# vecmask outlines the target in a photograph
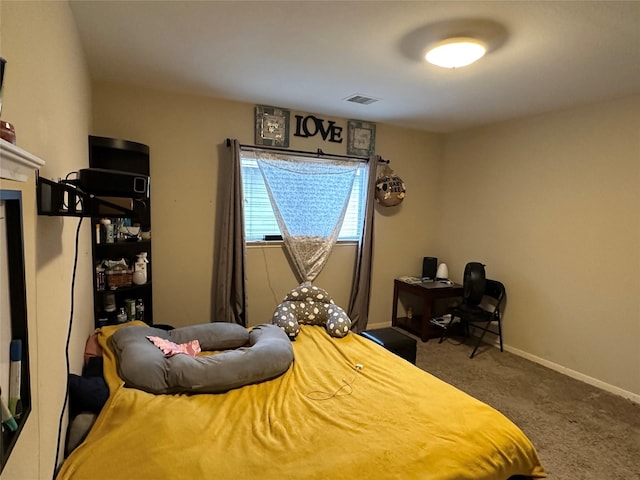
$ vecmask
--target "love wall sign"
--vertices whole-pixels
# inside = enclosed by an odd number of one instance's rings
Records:
[[[262,106],[256,106],[256,124],[255,139],[256,145],[266,145],[289,148],[289,128],[290,111],[276,107]],[[311,138],[319,135],[323,141],[342,144],[344,139],[343,134],[344,127],[338,125],[336,121],[323,119],[313,115],[294,115],[295,123],[294,136],[304,138]],[[374,152],[375,144],[375,124],[349,119],[347,137],[347,155],[368,156]]]
[[[323,140],[335,143],[342,143],[343,141],[342,135],[343,127],[338,126],[335,121],[330,121],[324,120],[313,115],[308,115],[304,116],[300,115],[295,115],[296,125],[294,136],[306,138],[315,136],[319,134]]]
[[[343,127],[336,125],[336,122],[331,120],[324,120],[313,115],[295,115],[296,125],[294,136],[306,138],[315,136],[319,134],[323,140],[335,143],[343,143],[342,135]],[[362,156],[367,157],[373,154],[375,150],[376,126],[374,123],[352,120],[348,121],[347,155]]]

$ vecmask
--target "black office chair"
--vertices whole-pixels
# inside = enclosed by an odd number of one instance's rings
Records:
[[[451,318],[440,339],[440,343],[445,339],[456,318],[459,319],[464,331],[468,335],[471,328],[477,328],[482,331],[469,358],[473,358],[486,333],[498,336],[500,345],[500,351],[503,352],[503,347],[501,323],[501,310],[506,292],[503,283],[485,278],[483,265],[476,262],[470,262],[465,268],[463,283],[463,301],[459,306],[452,308],[449,312]],[[492,329],[493,323],[497,322],[497,331]]]

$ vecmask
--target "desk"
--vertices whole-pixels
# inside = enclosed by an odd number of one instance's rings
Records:
[[[394,293],[392,319],[392,325],[399,327],[416,335],[424,342],[431,338],[440,337],[442,330],[438,327],[433,325],[430,321],[433,316],[445,312],[439,312],[434,309],[436,300],[463,296],[463,289],[462,285],[455,284],[449,285],[434,281],[413,284],[405,282],[401,280],[394,279]],[[402,317],[398,318],[397,314],[398,310],[398,302],[400,294],[405,294],[420,297],[422,304],[422,313],[419,315],[414,314],[412,318]]]

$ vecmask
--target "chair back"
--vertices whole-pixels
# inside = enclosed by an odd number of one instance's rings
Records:
[[[494,280],[486,279],[486,285],[482,301],[481,301],[479,307],[487,311],[500,314],[500,308],[506,293],[505,287],[501,282]]]
[[[504,285],[500,282],[495,280],[486,279],[486,286],[485,290],[484,295],[489,296],[495,299],[496,301],[501,302],[506,293]]]

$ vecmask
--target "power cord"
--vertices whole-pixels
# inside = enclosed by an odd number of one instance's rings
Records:
[[[313,391],[305,395],[311,400],[320,401],[329,400],[333,398],[350,395],[353,393],[353,385],[359,373],[364,367],[362,363],[356,363],[353,368],[355,369],[354,375],[350,381],[348,381],[343,378],[342,380],[343,384],[338,389],[333,392]],[[348,390],[343,392],[346,388]]]
[[[78,171],[72,171],[66,175],[64,180],[60,180],[60,184],[61,183],[74,186],[75,190],[82,191],[77,187],[78,177],[77,179]],[[63,196],[63,200],[62,205],[64,209],[69,210],[71,205],[65,200],[65,196]],[[74,207],[77,209],[79,205],[82,205],[82,200],[81,196],[77,196]],[[69,177],[74,174],[76,175],[76,179],[69,179]],[[65,192],[68,198],[69,193]]]
[[[66,382],[65,395],[59,419],[54,467],[52,480],[55,480],[58,469],[58,465],[60,449],[60,444],[62,433],[62,427],[65,411],[67,406],[69,387],[70,362],[69,357],[69,348],[74,312],[74,298],[75,284],[79,247],[79,236],[80,228],[84,217],[80,217],[76,230],[75,237],[75,249],[71,287],[70,314],[65,349],[66,373]]]

